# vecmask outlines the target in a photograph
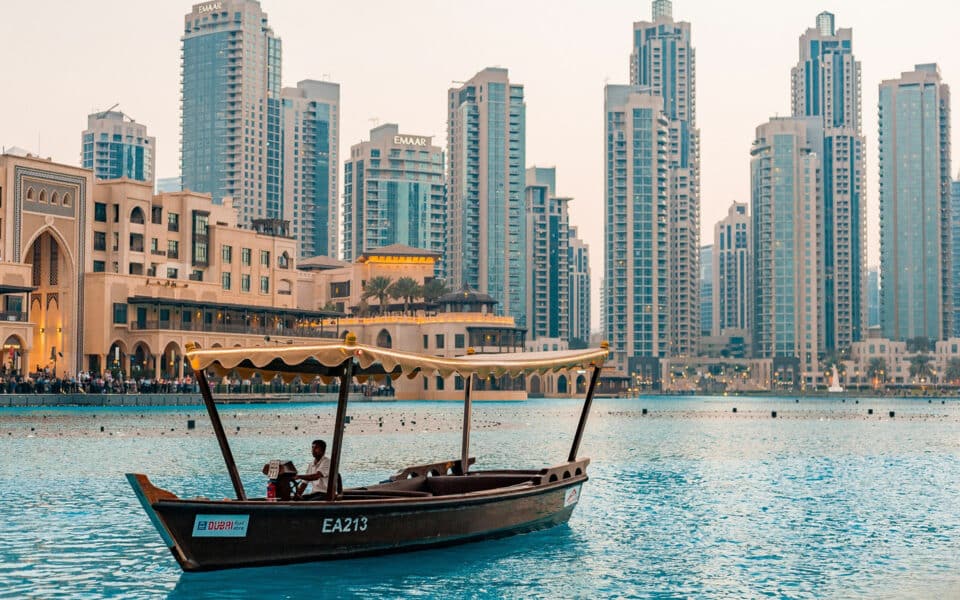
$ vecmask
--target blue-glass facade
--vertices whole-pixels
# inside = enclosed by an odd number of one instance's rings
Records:
[[[880,87],[879,120],[881,243],[881,325],[884,337],[897,340],[925,337],[932,340],[943,339],[951,335],[954,307],[952,277],[951,219],[950,193],[949,90],[941,82],[936,65],[918,65],[915,71],[902,74],[901,79],[884,81]]]
[[[701,317],[700,322],[702,336],[710,336],[713,328],[713,306],[714,302],[713,279],[713,245],[706,245],[701,247],[700,260],[701,271],[700,292],[700,301]]]
[[[952,181],[951,186],[951,234],[952,256],[953,300],[954,311],[953,328],[953,337],[960,337],[960,181]]]
[[[852,54],[852,30],[835,29],[833,14],[825,12],[817,15],[816,28],[810,28],[800,37],[800,60],[791,72],[793,117],[818,117],[822,125],[822,182],[820,204],[822,231],[819,253],[822,257],[822,272],[817,275],[823,282],[823,323],[822,352],[841,351],[864,337],[866,269],[864,166],[864,139],[861,134],[860,113],[860,64]]]
[[[696,63],[690,23],[673,20],[671,3],[660,0],[653,3],[652,22],[634,22],[633,48],[630,58],[631,83],[662,99],[662,110],[669,122],[669,202],[668,231],[671,271],[666,308],[669,312],[670,339],[669,356],[694,356],[698,354],[699,338],[702,334],[700,298],[700,249],[699,130],[696,124]]]
[[[621,369],[627,369],[638,359],[657,359],[666,357],[670,346],[668,291],[671,278],[668,230],[669,172],[669,121],[661,114],[662,99],[634,86],[607,85],[605,89],[605,263],[604,294],[605,336],[610,342],[613,362]],[[693,300],[699,317],[699,296]]]
[[[449,282],[455,289],[465,285],[489,294],[497,300],[502,311],[514,317],[517,326],[526,326],[527,271],[524,216],[525,110],[523,86],[510,84],[506,69],[488,67],[461,87],[449,90],[448,154],[448,242],[446,260]]]
[[[429,137],[400,135],[397,125],[386,124],[371,131],[371,140],[354,146],[345,165],[343,236],[344,246],[344,260],[353,261],[366,250],[397,244],[443,253],[444,243],[445,198],[444,193],[444,154],[440,148],[432,145]],[[442,261],[438,261],[436,275],[440,275]]]
[[[148,136],[144,125],[137,123],[120,111],[106,111],[88,115],[88,126],[82,135],[81,163],[84,168],[92,170],[96,179],[105,180],[125,178],[141,181],[154,182],[154,164],[156,152],[155,139]]]
[[[225,197],[232,197],[244,225],[257,218],[278,218],[282,217],[280,103],[281,42],[266,24],[266,17],[257,3],[240,0],[222,0],[216,5],[195,5],[191,13],[186,15],[182,49],[181,175],[184,189],[211,194],[214,201],[219,202]]]

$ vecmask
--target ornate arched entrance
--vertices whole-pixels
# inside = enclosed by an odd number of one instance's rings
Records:
[[[26,247],[23,262],[32,265],[31,283],[34,290],[29,294],[30,320],[35,325],[33,350],[31,358],[32,365],[21,365],[25,371],[46,371],[59,375],[72,370],[76,360],[76,332],[77,288],[75,280],[72,255],[59,233],[51,226],[40,232]]]
[[[176,379],[182,376],[182,365],[183,361],[182,352],[179,346],[176,342],[171,341],[166,345],[161,356],[161,370],[160,368],[161,377],[165,379]]]
[[[562,395],[566,395],[568,392],[568,383],[566,375],[559,375],[557,383],[557,390],[558,394]]]

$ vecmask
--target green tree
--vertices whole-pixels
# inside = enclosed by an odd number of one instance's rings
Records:
[[[955,357],[948,360],[946,367],[945,376],[947,381],[955,385],[960,381],[960,358]]]
[[[410,277],[402,277],[392,284],[388,290],[391,296],[396,299],[402,299],[404,303],[404,314],[407,314],[414,299],[422,296],[423,292],[422,286],[414,279]]]
[[[932,365],[931,367],[932,357],[926,354],[916,354],[909,358],[910,365],[909,372],[910,377],[916,380],[919,379],[931,379],[933,374]]]
[[[886,361],[881,357],[875,357],[870,359],[868,366],[867,373],[870,378],[875,380],[880,384],[885,383],[886,370]]]
[[[449,293],[449,289],[446,285],[445,281],[441,279],[435,278],[425,282],[422,289],[421,295],[426,303],[435,303],[437,299]]]
[[[906,351],[912,353],[922,353],[927,352],[933,349],[931,342],[927,337],[922,336],[918,336],[907,340],[906,341]]]
[[[390,288],[394,282],[390,277],[382,276],[377,276],[364,283],[363,290],[362,299],[366,300],[372,297],[377,298],[379,305],[380,314],[385,314],[385,308],[387,300],[390,295]]]

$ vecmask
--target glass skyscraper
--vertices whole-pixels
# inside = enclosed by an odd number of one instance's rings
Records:
[[[701,314],[700,318],[701,336],[707,336],[711,335],[713,324],[713,310],[714,298],[713,275],[713,266],[714,244],[701,246],[700,259],[701,270],[700,293],[700,308]]]
[[[570,241],[568,205],[570,198],[557,197],[556,192],[556,168],[531,167],[526,170],[526,223],[528,291],[527,297],[528,339],[533,340],[543,337],[570,340],[569,245]]]
[[[298,239],[298,255],[303,258],[319,255],[339,257],[338,236],[338,203],[340,86],[336,83],[321,81],[305,80],[299,82],[295,88],[283,88],[281,95],[279,141],[270,144],[278,150],[282,174],[280,189],[282,194],[281,218],[291,222],[294,237]]]
[[[669,200],[668,233],[671,276],[668,283],[669,300],[667,306],[670,316],[669,354],[673,356],[693,356],[697,354],[701,331],[700,318],[700,188],[699,130],[696,124],[696,68],[695,51],[692,44],[690,23],[673,21],[672,4],[669,0],[653,0],[651,22],[636,22],[633,26],[633,49],[630,59],[630,82],[663,99],[662,109],[669,121]]]
[[[281,42],[268,25],[266,15],[255,0],[215,0],[195,5],[185,17],[182,51],[181,173],[183,189],[211,194],[215,203],[230,195],[239,211],[240,223],[248,225],[254,218],[281,218],[280,161],[280,110]]]
[[[444,154],[442,148],[433,145],[431,136],[400,134],[397,124],[385,124],[371,130],[370,139],[353,146],[345,163],[343,227],[343,260],[353,261],[366,251],[394,244],[401,244],[443,254],[446,211],[444,181]],[[437,261],[437,267],[442,269],[442,261]]]
[[[792,380],[813,384],[819,377],[819,356],[822,327],[820,316],[823,285],[819,276],[821,272],[819,196],[821,120],[815,117],[773,118],[758,128],[751,152],[751,208],[754,249],[753,323],[751,328],[755,358],[774,358],[774,369],[783,364],[792,373]]]
[[[951,184],[951,238],[952,260],[953,296],[954,315],[953,320],[953,337],[960,337],[960,181],[954,180]]]
[[[752,296],[750,285],[752,268],[751,256],[752,248],[751,223],[747,203],[734,202],[728,210],[727,216],[716,224],[714,229],[713,276],[714,304],[712,335],[723,335],[726,330],[735,329],[742,330],[750,328],[749,313],[748,307]]]
[[[879,131],[881,290],[881,326],[885,339],[900,340],[923,337],[933,340],[945,339],[951,334],[954,309],[952,275],[950,176],[950,95],[936,64],[921,64],[897,79],[883,81],[879,88]]]
[[[671,277],[668,218],[669,198],[670,122],[663,113],[663,99],[638,86],[606,85],[604,102],[605,186],[604,238],[605,242],[604,311],[605,337],[610,342],[612,364],[624,374],[633,373],[631,366],[638,360],[653,360],[667,357],[670,346],[668,291]],[[699,295],[693,301],[699,315]]]
[[[823,134],[821,163],[822,167],[821,215],[823,230],[820,252],[823,258],[823,270],[819,275],[823,282],[823,350],[829,352],[842,350],[864,337],[866,246],[866,206],[864,154],[864,139],[861,133],[860,64],[852,54],[852,29],[835,29],[834,15],[824,11],[817,16],[815,28],[808,29],[800,38],[800,60],[791,72],[792,90],[792,114],[796,117],[818,117],[821,121]]]
[[[575,340],[583,345],[589,344],[591,331],[591,274],[589,262],[589,246],[578,237],[576,227],[570,227],[569,256],[568,260],[570,279],[569,288],[571,321],[570,328],[571,344]]]
[[[524,215],[525,125],[524,87],[510,82],[507,69],[488,67],[459,87],[448,91],[448,204],[446,264],[449,283],[455,290],[465,286],[488,294],[498,301],[500,312],[513,316],[518,326],[526,326],[526,304],[527,290],[525,222]]]
[[[154,183],[155,173],[156,141],[154,137],[148,136],[146,126],[138,123],[122,112],[111,110],[88,115],[88,127],[82,134],[82,168],[93,170],[95,179],[106,180],[124,178]]]

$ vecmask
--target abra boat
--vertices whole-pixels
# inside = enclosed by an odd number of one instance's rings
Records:
[[[237,498],[231,499],[181,498],[152,484],[146,475],[130,473],[126,476],[148,516],[185,572],[347,558],[442,546],[536,530],[567,522],[580,497],[590,459],[577,457],[599,375],[608,353],[607,347],[580,351],[480,355],[446,358],[357,344],[352,335],[346,341],[319,345],[200,350],[188,344],[186,356],[193,368]],[[340,380],[327,491],[319,500],[295,500],[285,493],[277,499],[247,497],[206,376],[208,370],[221,375],[235,371],[245,379],[258,372],[264,379]],[[352,382],[385,377],[415,377],[420,374],[447,377],[457,373],[465,379],[461,456],[457,459],[404,467],[382,483],[357,488],[337,489],[348,397]],[[521,470],[473,470],[475,459],[469,456],[472,408],[470,395],[474,376],[523,375],[573,369],[593,369],[570,452],[565,461],[548,468]],[[274,461],[264,469],[286,489],[296,474],[293,466]]]

